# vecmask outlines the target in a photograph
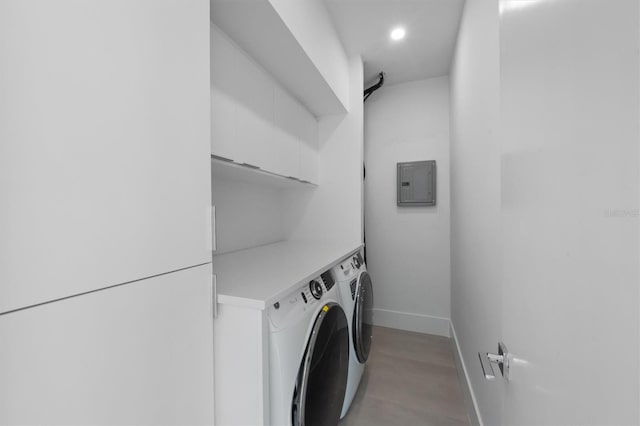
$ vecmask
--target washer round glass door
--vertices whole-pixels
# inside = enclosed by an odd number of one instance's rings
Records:
[[[356,287],[355,300],[353,323],[353,343],[357,359],[361,363],[365,363],[368,359],[371,347],[373,327],[372,321],[373,309],[373,293],[372,282],[369,274],[365,271],[360,273]]]
[[[293,397],[292,410],[292,426],[335,426],[339,420],[346,390],[348,374],[349,341],[348,324],[346,316],[342,308],[336,303],[328,303],[323,306],[317,317],[301,364]]]

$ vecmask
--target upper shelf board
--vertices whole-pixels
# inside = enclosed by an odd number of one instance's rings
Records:
[[[330,85],[268,0],[247,1],[229,0],[211,0],[211,21],[233,39],[237,44],[257,61],[317,117],[332,114],[343,114],[347,112],[347,107],[336,94]]]

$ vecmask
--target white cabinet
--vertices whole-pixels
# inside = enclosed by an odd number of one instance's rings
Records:
[[[215,425],[271,425],[269,417],[269,326],[265,311],[257,309],[220,304],[218,315],[214,323],[215,347],[215,390],[216,400]]]
[[[318,139],[318,123],[313,116],[306,114],[302,114],[298,117],[299,123],[299,128],[301,133],[300,156],[300,179],[314,183],[319,183],[319,172]]]
[[[10,310],[211,261],[211,252],[207,250],[207,211],[210,201],[209,1],[117,0],[100,2],[8,0],[0,2],[0,54],[3,63],[0,75],[0,172],[0,313]]]
[[[242,156],[238,151],[239,147],[236,142],[236,126],[235,122],[239,83],[237,74],[235,73],[236,63],[236,47],[212,26],[210,33],[210,60],[211,116],[216,119],[211,121],[211,152],[219,156],[231,159],[238,159]]]
[[[235,83],[237,87],[234,91],[239,96],[236,100],[236,138],[235,142],[240,156],[237,160],[269,170],[273,167],[269,152],[274,140],[274,91],[275,85],[272,79],[249,57],[241,52],[237,52],[235,56]],[[213,121],[217,122],[217,117],[213,116]]]
[[[306,181],[317,183],[318,169],[317,165],[318,159],[317,145],[318,141],[318,126],[316,118],[304,108],[283,89],[277,88],[276,93],[275,111],[276,117],[276,139],[283,145],[282,150],[287,153],[287,161],[296,166],[294,170],[283,173],[288,176],[293,176]]]
[[[277,143],[277,151],[282,153],[280,163],[276,166],[281,170],[276,172],[285,176],[300,177],[301,166],[299,161],[304,130],[300,131],[305,124],[298,118],[306,112],[291,96],[280,87],[276,87],[274,107],[275,121],[275,140]]]
[[[176,424],[213,424],[214,411],[212,290],[210,279],[211,265],[205,265],[0,316],[0,424],[105,424]]]
[[[211,20],[235,41],[281,83],[316,116],[343,114],[349,110],[348,82],[349,70],[348,60],[323,0],[286,0],[282,1],[268,0],[235,1],[223,0],[211,0]]]
[[[316,118],[258,64],[213,24],[211,30],[211,129],[211,151],[213,155],[232,160],[237,163],[258,167],[263,170],[278,175],[317,183],[317,149],[318,127]]]

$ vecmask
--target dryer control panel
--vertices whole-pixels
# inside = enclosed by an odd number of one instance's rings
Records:
[[[353,256],[352,261],[355,267],[359,269],[363,264],[364,266],[364,260],[360,252],[357,253],[357,254]]]
[[[351,280],[350,285],[351,299],[354,300],[355,300],[355,296],[357,288],[357,284],[358,280],[359,279],[355,278]]]
[[[349,257],[334,268],[335,273],[337,276],[338,281],[348,281],[358,274],[360,269],[364,266],[364,261],[362,256],[360,252],[359,252]]]

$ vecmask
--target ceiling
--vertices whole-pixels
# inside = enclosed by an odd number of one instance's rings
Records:
[[[449,73],[450,64],[455,46],[464,0],[325,0],[338,32],[348,53],[361,55],[364,63],[364,81],[366,87],[377,81],[377,76],[380,71],[385,71],[385,84],[392,84],[446,75]],[[403,26],[406,30],[406,37],[399,41],[392,41],[389,36],[390,31],[396,26]]]

